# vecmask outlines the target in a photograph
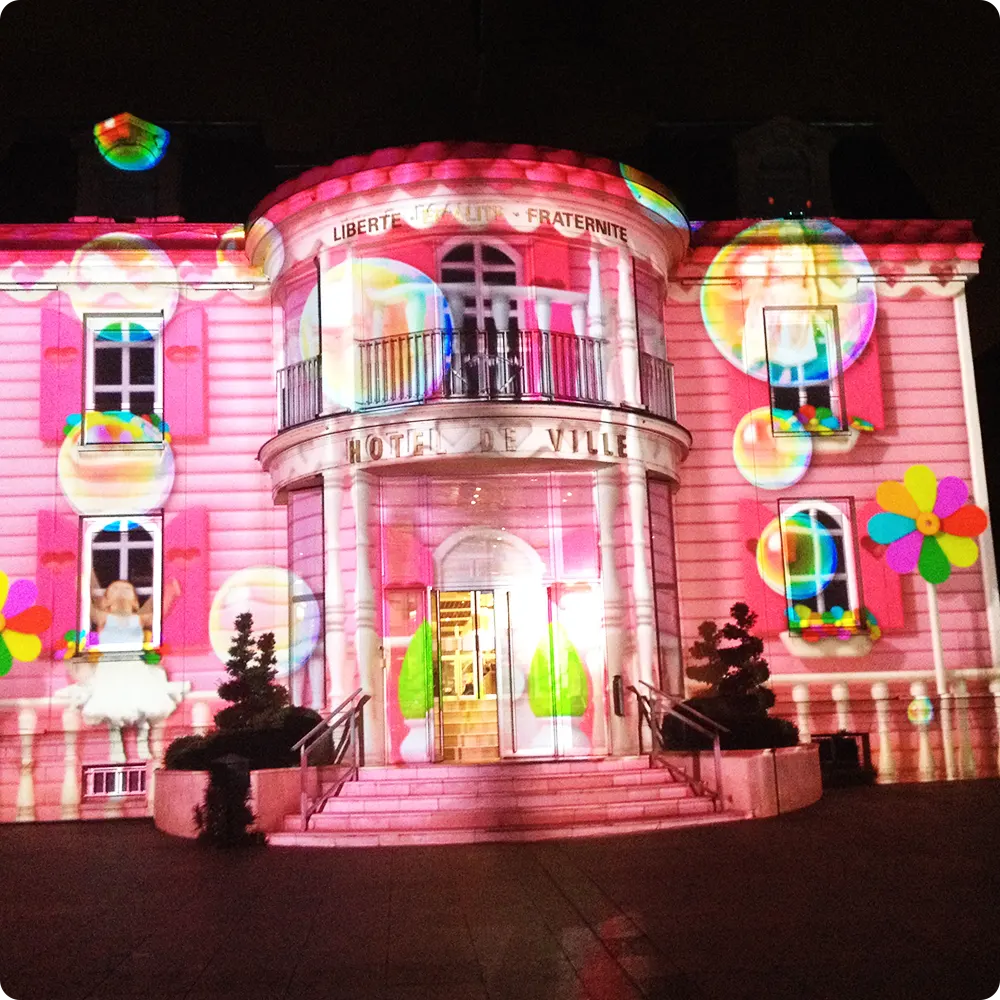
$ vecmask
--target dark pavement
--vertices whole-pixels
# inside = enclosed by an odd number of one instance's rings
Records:
[[[0,827],[0,987],[15,1000],[128,997],[245,1000],[372,998],[376,1000],[510,1000],[645,997],[685,1000],[893,1000],[986,1000],[1000,983],[1000,781],[834,790],[809,810],[773,819],[602,840],[444,847],[340,850],[268,849],[226,854],[168,838],[143,821]]]

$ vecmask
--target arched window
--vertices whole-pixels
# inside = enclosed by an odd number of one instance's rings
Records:
[[[478,242],[465,242],[452,247],[443,256],[441,266],[441,283],[448,301],[455,327],[459,329],[489,329],[492,325],[501,332],[518,328],[518,303],[512,294],[499,291],[505,287],[512,288],[518,284],[517,264],[505,251],[494,245]]]

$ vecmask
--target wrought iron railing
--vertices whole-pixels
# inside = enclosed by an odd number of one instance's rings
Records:
[[[604,341],[571,333],[536,330],[471,330],[461,331],[427,330],[355,343],[354,410],[362,411],[427,401],[473,399],[569,402],[606,404]],[[321,358],[317,357],[289,366],[278,373],[279,411],[282,430],[313,419],[323,413]],[[664,360],[640,354],[640,378],[643,404],[652,415],[674,419],[673,367]]]
[[[636,696],[638,708],[639,750],[644,753],[643,724],[648,726],[651,736],[650,761],[652,765],[665,767],[676,780],[683,781],[698,795],[710,798],[716,811],[725,809],[720,735],[729,730],[684,702],[683,698],[666,693],[643,681],[638,682],[649,691],[644,695],[632,685],[628,690]],[[693,752],[692,774],[665,755],[670,752],[663,743],[663,722],[668,715],[712,742],[715,780],[713,787],[701,780],[699,752]]]
[[[335,708],[315,727],[291,748],[300,752],[300,809],[302,829],[306,831],[310,817],[321,809],[326,801],[337,794],[347,781],[356,780],[359,767],[364,765],[363,707],[371,699],[358,688]]]
[[[676,410],[674,390],[673,369],[671,362],[640,351],[639,360],[641,397],[643,404],[650,414],[672,420],[676,419]]]

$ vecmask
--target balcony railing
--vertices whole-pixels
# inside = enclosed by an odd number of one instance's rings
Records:
[[[355,346],[355,410],[364,411],[426,401],[483,399],[488,400],[574,402],[606,405],[603,341],[571,333],[536,330],[498,332],[494,330],[449,331],[429,330],[359,342]],[[323,412],[321,357],[316,357],[290,366],[278,372],[279,407],[282,430],[315,418]],[[672,370],[668,362],[641,354],[640,365],[643,404],[653,415],[674,418]]]

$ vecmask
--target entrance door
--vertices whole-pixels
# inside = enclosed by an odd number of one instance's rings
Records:
[[[437,759],[443,761],[481,761],[499,759],[499,738],[497,704],[497,621],[494,592],[490,591],[435,591],[436,647],[435,695],[437,714]]]

